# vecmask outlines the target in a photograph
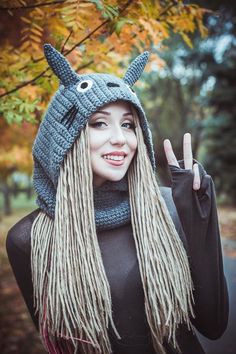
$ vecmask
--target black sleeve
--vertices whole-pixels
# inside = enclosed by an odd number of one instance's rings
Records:
[[[227,326],[229,309],[227,286],[223,270],[222,253],[217,213],[215,192],[213,180],[206,172],[203,167],[198,161],[194,160],[199,166],[201,181],[201,188],[197,191],[193,190],[193,179],[194,175],[192,170],[185,170],[183,160],[179,161],[180,168],[169,164],[172,180],[172,195],[186,238],[188,246],[188,254],[194,287],[194,296],[195,302],[194,311],[196,316],[192,321],[193,324],[201,334],[211,339],[217,339],[223,334]]]
[[[6,248],[9,260],[11,266],[18,285],[36,328],[38,331],[38,314],[34,315],[33,296],[33,288],[31,274],[31,266],[30,255],[31,251],[30,244],[30,237],[31,227],[34,219],[38,213],[38,210],[37,210],[27,216],[20,221],[9,230],[6,241]]]

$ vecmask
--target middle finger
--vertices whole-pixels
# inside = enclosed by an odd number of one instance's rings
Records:
[[[183,144],[183,149],[184,163],[185,169],[192,169],[193,165],[192,147],[191,146],[191,135],[190,133],[186,133],[185,135],[184,133]]]

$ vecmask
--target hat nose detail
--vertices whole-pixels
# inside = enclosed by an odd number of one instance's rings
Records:
[[[107,85],[109,87],[120,87],[120,85],[116,83],[108,82]]]

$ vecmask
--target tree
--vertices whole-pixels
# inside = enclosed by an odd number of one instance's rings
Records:
[[[145,50],[151,50],[153,46],[158,46],[162,51],[162,42],[171,36],[173,32],[177,33],[191,46],[190,35],[197,29],[203,34],[207,33],[202,21],[205,10],[193,4],[187,5],[180,0],[145,1],[123,0],[35,0],[14,0],[10,1],[2,0],[0,6],[0,20],[4,27],[4,35],[0,39],[1,50],[0,65],[0,96],[1,100],[0,111],[1,131],[10,139],[5,147],[2,139],[0,166],[2,185],[8,188],[7,181],[12,171],[26,167],[30,169],[32,165],[30,154],[32,142],[32,137],[25,137],[28,143],[28,147],[22,147],[20,139],[15,135],[15,140],[8,137],[18,131],[17,124],[23,124],[28,123],[26,131],[29,130],[29,124],[39,124],[42,118],[42,114],[58,84],[57,78],[53,75],[43,55],[43,43],[49,42],[64,54],[78,73],[91,72],[112,72],[119,76],[123,74],[131,57]],[[153,52],[150,59],[149,69],[154,62],[160,66],[162,62],[157,54]]]
[[[0,120],[1,141],[0,152],[0,189],[3,194],[4,203],[3,205],[5,214],[11,214],[10,197],[11,193],[10,188],[10,183],[9,178],[13,172],[17,171],[22,172],[30,176],[31,174],[33,162],[31,154],[31,148],[36,132],[36,126],[26,122],[23,122],[21,126],[14,124],[10,126],[6,121]]]
[[[192,145],[193,155],[196,159],[201,139],[200,136],[203,129],[202,123],[206,116],[206,111],[202,104],[201,90],[204,83],[204,71],[200,68],[199,63],[200,53],[198,40],[194,39],[194,48],[189,48],[184,45],[176,35],[169,40],[169,49],[160,54],[166,65],[160,70],[156,70],[151,73],[147,73],[144,77],[146,84],[140,95],[142,98],[143,104],[148,115],[148,118],[151,123],[154,141],[156,147],[156,151],[159,174],[162,183],[166,185],[170,184],[170,180],[168,180],[168,167],[163,147],[163,140],[166,138],[170,139],[177,159],[183,159],[183,133],[190,132],[192,136]],[[193,60],[188,59],[192,54]]]
[[[224,9],[216,14],[211,14],[208,18],[208,25],[209,35],[205,41],[196,36],[193,40],[193,48],[186,47],[176,39],[171,39],[170,50],[161,55],[166,63],[163,71],[147,75],[147,83],[143,96],[143,101],[152,123],[157,149],[157,160],[160,172],[166,165],[166,161],[162,146],[164,138],[170,138],[174,147],[177,157],[182,158],[182,136],[184,132],[191,131],[193,139],[193,155],[202,162],[208,172],[214,179],[218,194],[227,196],[227,201],[235,202],[235,190],[236,170],[235,166],[236,154],[236,126],[235,122],[236,108],[235,104],[236,100],[236,64],[235,28],[233,16],[234,11],[231,5],[231,12]],[[166,171],[162,175],[166,176]]]
[[[236,159],[236,45],[232,42],[227,51],[225,51],[223,58],[222,63],[217,65],[211,65],[210,70],[215,79],[214,89],[209,97],[209,103],[214,109],[213,115],[208,118],[205,122],[205,129],[204,138],[206,142],[206,146],[207,152],[205,160],[206,165],[210,173],[215,176],[215,180],[217,187],[221,192],[226,194],[229,201],[234,204],[236,203],[236,167],[235,163]]]
[[[94,0],[89,1],[75,0],[41,1],[14,0],[10,1],[1,1],[0,11],[6,22],[11,18],[11,25],[18,24],[10,39],[2,40],[1,60],[0,71],[1,78],[0,82],[2,102],[0,112],[9,123],[25,121],[33,122],[38,108],[44,109],[48,102],[51,94],[56,89],[57,81],[51,73],[42,52],[42,44],[49,41],[68,58],[78,72],[91,71],[98,71],[115,72],[118,76],[121,72],[121,65],[126,65],[132,51],[140,52],[146,49],[151,49],[153,45],[162,47],[162,41],[170,36],[172,32],[179,33],[186,42],[191,45],[189,35],[198,28],[202,34],[207,33],[202,21],[205,10],[193,4],[187,5],[180,0],[147,1],[117,0],[110,1]],[[154,52],[151,57],[151,62],[161,63],[158,57]]]

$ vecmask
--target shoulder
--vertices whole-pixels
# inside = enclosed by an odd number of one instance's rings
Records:
[[[27,215],[15,224],[8,232],[6,240],[6,248],[9,256],[11,254],[13,250],[23,251],[27,255],[30,251],[30,239],[31,229],[32,225],[40,210],[39,208]]]

